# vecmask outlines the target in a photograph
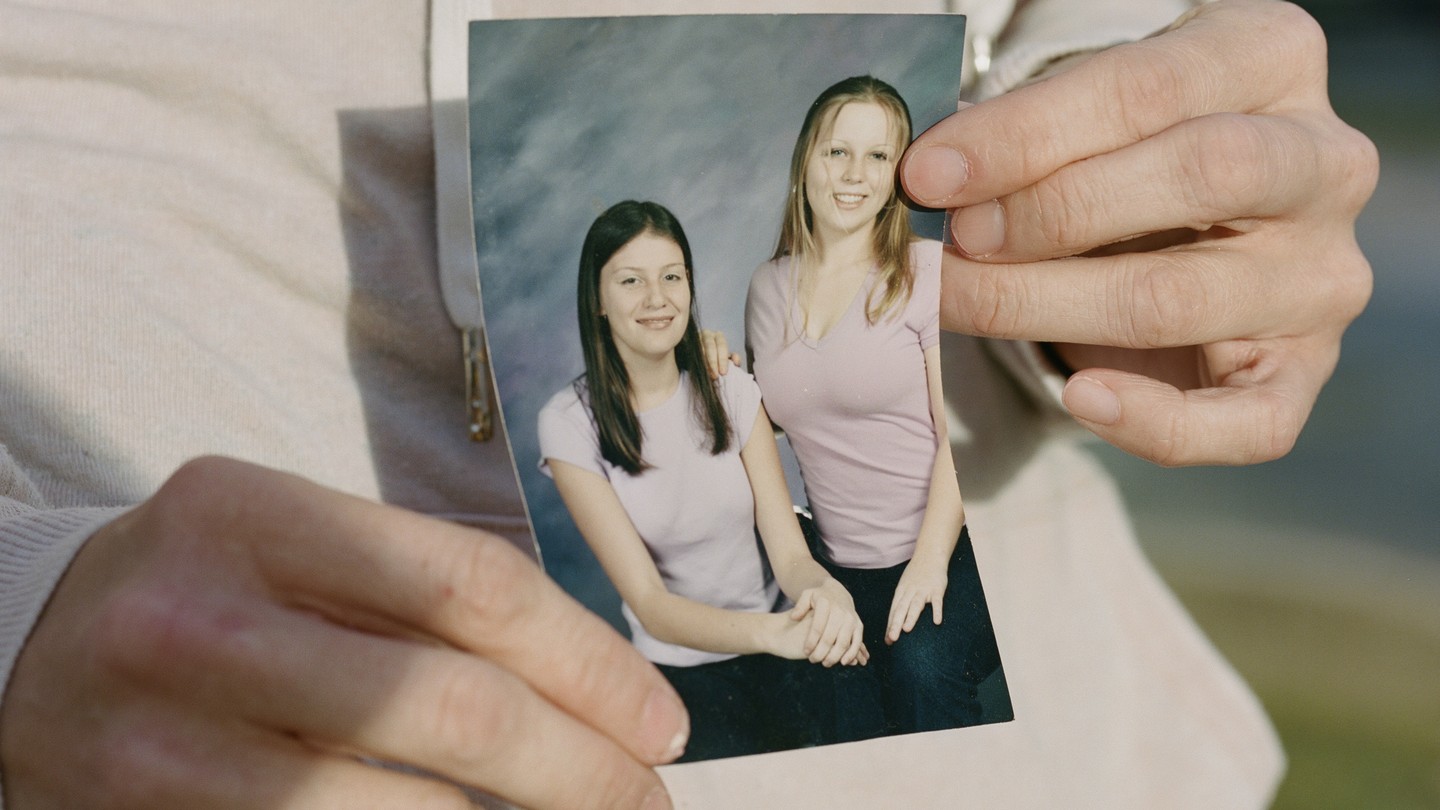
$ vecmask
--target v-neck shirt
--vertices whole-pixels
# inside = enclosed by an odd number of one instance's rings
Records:
[[[798,265],[788,257],[761,264],[752,277],[746,307],[746,336],[755,374],[771,419],[785,431],[799,463],[807,498],[831,561],[853,568],[884,568],[909,560],[925,513],[938,439],[932,414],[923,352],[939,342],[940,243],[924,239],[913,244],[909,255],[915,283],[908,302],[870,324],[865,311],[881,275],[872,268],[844,314],[819,338],[806,337],[798,297]]]

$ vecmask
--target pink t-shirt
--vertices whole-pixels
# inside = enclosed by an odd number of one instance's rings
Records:
[[[675,393],[664,403],[638,415],[643,435],[642,456],[652,467],[634,476],[604,460],[588,405],[569,385],[552,397],[539,415],[540,468],[549,476],[548,459],[560,460],[604,476],[611,484],[654,561],[666,588],[672,593],[718,608],[750,612],[770,612],[776,605],[778,588],[766,564],[755,532],[753,495],[740,453],[751,432],[760,406],[760,390],[751,375],[733,372],[719,379],[719,393],[732,427],[732,446],[718,456],[709,453],[709,437],[693,417],[690,379],[683,372]],[[651,661],[674,666],[691,666],[735,657],[662,642],[648,634],[628,605],[621,605],[637,649]]]
[[[872,326],[864,313],[868,296],[879,275],[872,271],[841,319],[818,341],[804,337],[793,262],[788,258],[761,264],[752,277],[746,307],[746,340],[769,415],[784,430],[798,459],[809,504],[831,561],[850,568],[884,568],[903,563],[911,557],[925,511],[938,437],[932,417],[923,352],[939,341],[940,242],[925,240],[911,246],[914,291],[898,317],[885,316]]]

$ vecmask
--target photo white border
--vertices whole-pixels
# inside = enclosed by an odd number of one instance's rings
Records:
[[[659,771],[679,809],[702,810],[729,808],[951,808],[965,805],[967,795],[1005,795],[1015,770],[964,766],[994,761],[994,751],[1027,747],[1024,738],[1036,732],[1020,722],[1021,707],[1015,706],[1017,720],[961,729],[887,737],[822,747],[661,767]],[[474,328],[484,324],[475,262],[468,147],[468,23],[472,20],[682,14],[788,13],[875,13],[874,3],[846,2],[816,3],[743,1],[692,3],[670,0],[626,1],[555,0],[542,5],[516,0],[432,0],[431,83],[434,117],[441,274],[447,308],[459,327]],[[886,13],[902,13],[907,9],[885,9]],[[909,9],[934,13],[935,9]]]

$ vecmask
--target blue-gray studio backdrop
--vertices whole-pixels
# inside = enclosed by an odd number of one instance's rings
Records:
[[[575,528],[551,481],[537,469],[536,415],[550,397],[584,370],[575,317],[575,279],[583,237],[595,216],[623,199],[656,200],[676,213],[692,245],[701,326],[722,330],[741,346],[744,298],[751,272],[775,250],[792,147],[809,104],[824,88],[848,76],[869,74],[893,84],[908,102],[917,134],[954,110],[959,93],[964,19],[939,15],[708,15],[701,16],[479,21],[471,24],[469,46],[469,112],[472,196],[481,288],[498,394],[523,489],[546,569],[570,593],[622,630],[618,597]],[[939,214],[916,213],[916,229],[936,239],[944,226]]]

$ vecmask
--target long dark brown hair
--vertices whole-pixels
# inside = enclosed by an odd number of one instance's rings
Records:
[[[824,90],[811,105],[804,120],[792,154],[789,189],[779,240],[772,261],[788,256],[799,262],[815,256],[818,250],[813,234],[813,212],[807,198],[805,175],[809,161],[814,158],[817,142],[824,127],[833,121],[842,106],[851,103],[874,103],[887,112],[895,139],[895,158],[909,144],[912,128],[908,106],[892,85],[871,76],[858,76],[845,79]],[[866,318],[872,324],[888,313],[906,304],[913,289],[913,274],[910,267],[909,248],[915,237],[910,225],[908,208],[899,201],[900,187],[898,181],[893,183],[890,197],[877,217],[873,235],[873,251],[880,267],[882,283],[872,290],[866,302]],[[876,292],[881,290],[879,301],[874,300]]]
[[[681,225],[671,212],[656,202],[625,200],[604,211],[592,224],[582,245],[577,286],[577,315],[586,373],[575,382],[576,393],[588,404],[596,425],[603,459],[633,475],[649,468],[642,455],[643,435],[632,403],[629,375],[615,345],[607,319],[600,314],[600,278],[602,268],[621,248],[640,235],[649,233],[673,240],[682,251],[690,297],[688,324],[675,352],[677,367],[689,375],[694,420],[710,438],[710,453],[717,456],[729,448],[732,436],[729,422],[714,381],[708,375],[699,338],[698,317],[691,250]]]

